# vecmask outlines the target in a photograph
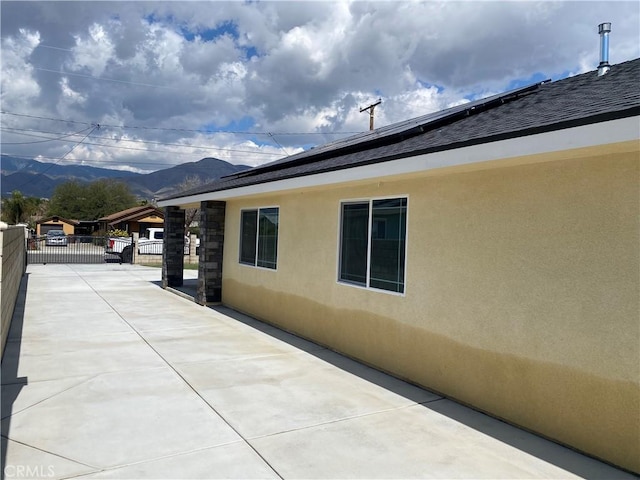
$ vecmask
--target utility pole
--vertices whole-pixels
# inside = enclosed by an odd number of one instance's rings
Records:
[[[359,108],[361,113],[365,111],[369,110],[370,120],[370,130],[374,130],[374,111],[376,106],[382,103],[380,98],[376,103],[372,104],[367,107],[363,108]]]

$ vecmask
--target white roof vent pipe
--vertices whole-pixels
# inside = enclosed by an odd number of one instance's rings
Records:
[[[598,26],[598,30],[600,37],[600,62],[598,68],[598,76],[602,76],[609,72],[610,68],[609,61],[609,34],[611,31],[611,23],[603,23]]]

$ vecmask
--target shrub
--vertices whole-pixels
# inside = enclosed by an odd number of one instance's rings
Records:
[[[129,237],[132,235],[128,232],[123,230],[117,229],[115,229],[108,232],[109,237],[110,236],[119,237]]]

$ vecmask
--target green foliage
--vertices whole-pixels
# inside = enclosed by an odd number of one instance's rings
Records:
[[[118,229],[114,229],[106,231],[102,229],[92,232],[93,237],[101,238],[108,237],[130,237],[132,233],[126,232],[128,231]]]
[[[28,223],[32,226],[33,222],[31,217],[37,215],[44,203],[42,199],[31,197],[24,197],[21,192],[16,190],[12,192],[12,196],[3,200],[2,203],[1,216],[2,220],[9,224]]]
[[[126,184],[112,179],[102,179],[89,183],[83,183],[76,181],[71,181],[60,185],[56,188],[50,201],[48,214],[76,220],[95,220],[108,215],[137,205],[136,199]]]
[[[108,236],[117,237],[130,237],[131,235],[130,233],[124,230],[117,229],[113,229],[108,232]]]
[[[25,214],[24,212],[25,208],[25,197],[18,191],[13,191],[11,197],[4,200],[2,204],[2,220],[10,224],[16,224],[23,221]]]

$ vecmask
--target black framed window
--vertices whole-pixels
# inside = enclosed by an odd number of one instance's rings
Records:
[[[394,198],[342,203],[341,221],[339,281],[366,287],[390,291],[404,294],[404,280],[405,274],[407,198]]]
[[[279,216],[279,207],[270,207],[251,210],[242,210],[241,215],[240,250],[240,263],[255,266],[272,269],[276,269],[277,265],[277,251]]]
[[[255,265],[256,259],[257,245],[256,241],[257,237],[257,224],[258,210],[253,210],[249,211],[241,211],[241,234],[240,257],[240,263]]]

